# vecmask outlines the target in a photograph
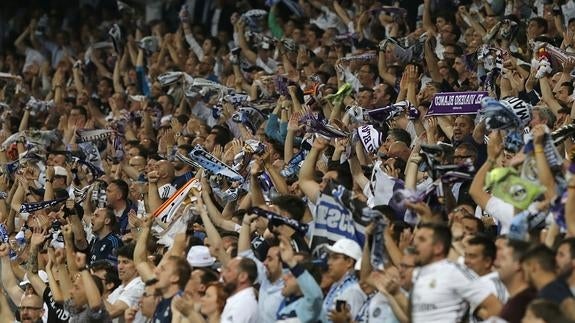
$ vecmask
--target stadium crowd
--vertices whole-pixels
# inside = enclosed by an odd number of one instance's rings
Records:
[[[0,3],[0,322],[287,322],[575,322],[575,0],[126,0],[24,1]]]

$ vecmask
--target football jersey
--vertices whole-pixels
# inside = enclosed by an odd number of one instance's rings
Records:
[[[444,259],[419,268],[415,269],[413,275],[413,287],[410,296],[411,315],[413,323],[422,322],[430,323],[435,322],[459,322],[467,315],[470,308],[472,312],[491,294],[489,287],[485,285],[473,271],[462,265]]]

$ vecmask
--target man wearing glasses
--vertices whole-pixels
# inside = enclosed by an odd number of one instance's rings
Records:
[[[20,323],[33,323],[42,322],[42,317],[44,313],[43,301],[38,295],[34,294],[27,294],[23,295],[19,309],[20,313]]]

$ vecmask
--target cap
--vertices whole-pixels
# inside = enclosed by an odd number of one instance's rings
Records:
[[[48,283],[48,276],[46,272],[42,270],[38,270],[38,275],[40,278],[44,283]],[[27,276],[27,272],[24,276],[23,280],[19,283],[20,287],[21,285],[22,287],[27,285],[30,284],[30,281]]]
[[[192,246],[189,251],[187,255],[187,260],[191,266],[196,267],[207,267],[212,266],[215,262],[215,258],[211,256],[210,252],[208,247],[199,245],[201,246]]]
[[[57,176],[62,176],[66,177],[68,176],[68,172],[67,171],[64,167],[58,166],[54,166],[54,175]]]
[[[362,250],[358,243],[350,239],[344,238],[335,242],[332,246],[327,246],[327,250],[331,252],[345,255],[352,258],[357,261],[361,260]]]

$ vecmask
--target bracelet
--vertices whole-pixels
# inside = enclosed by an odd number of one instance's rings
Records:
[[[497,162],[496,161],[492,159],[488,159],[487,162],[491,164],[489,165],[493,165]]]
[[[544,153],[544,150],[542,149],[534,149],[534,153],[537,153],[535,154],[540,153]]]
[[[568,189],[575,189],[575,185],[568,185]]]

